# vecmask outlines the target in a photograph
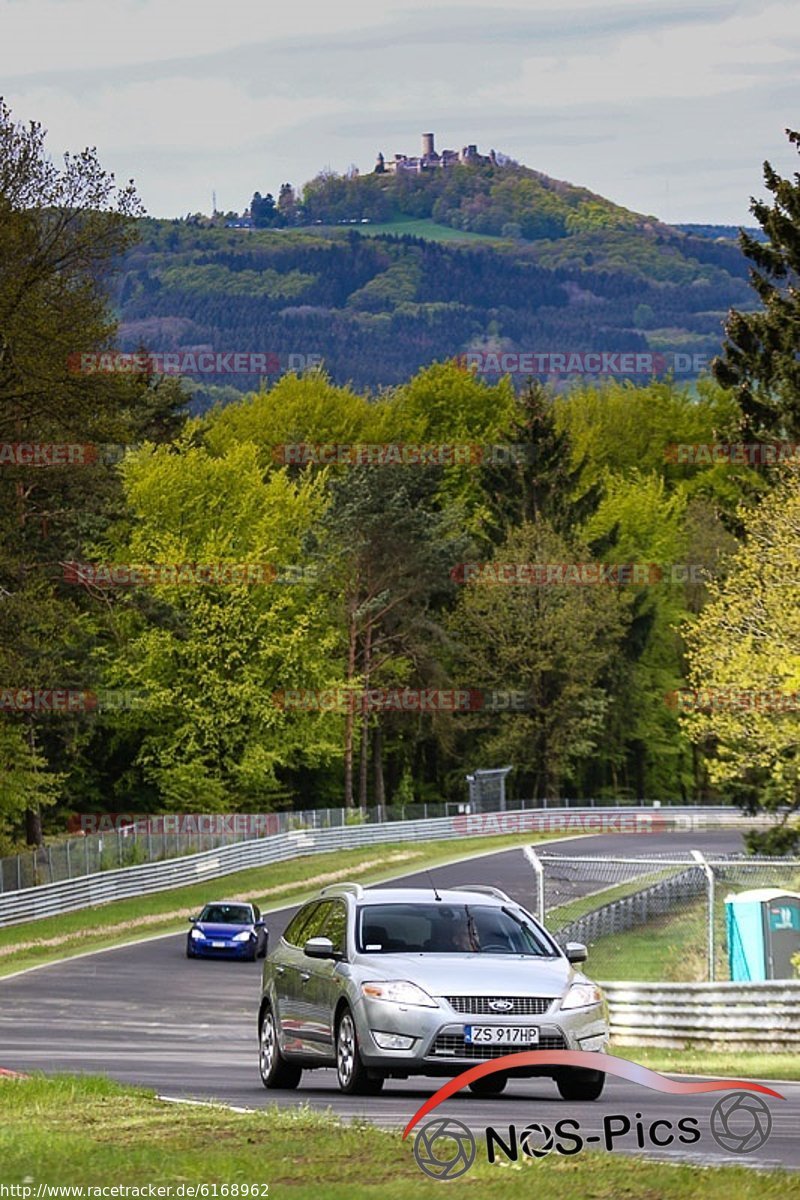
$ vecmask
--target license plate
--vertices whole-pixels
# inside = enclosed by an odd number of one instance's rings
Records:
[[[220,948],[218,949],[226,948],[227,943],[223,941],[212,941],[211,944],[212,948]]]
[[[464,1029],[464,1036],[466,1044],[509,1045],[529,1045],[538,1043],[540,1030],[536,1027],[499,1026],[486,1026],[466,1025]]]

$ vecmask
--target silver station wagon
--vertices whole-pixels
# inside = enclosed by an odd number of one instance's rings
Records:
[[[304,1070],[336,1066],[340,1088],[350,1094],[377,1094],[387,1077],[452,1076],[479,1062],[524,1049],[606,1051],[608,1040],[607,1009],[600,989],[575,968],[586,959],[586,947],[573,942],[563,951],[535,918],[498,889],[474,885],[445,890],[389,887],[364,889],[357,883],[326,887],[297,913],[265,961],[259,1020],[260,1074],[266,1088],[295,1088]],[[498,1095],[511,1076],[552,1075],[564,1100],[594,1100],[600,1096],[606,1078],[599,1064],[597,1070],[541,1067],[494,1073],[469,1085],[480,1096]]]

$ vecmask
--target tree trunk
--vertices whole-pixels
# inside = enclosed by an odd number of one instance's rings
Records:
[[[351,689],[355,675],[357,636],[355,609],[355,599],[352,598],[348,610],[348,652],[346,681],[347,685],[344,746],[344,799],[346,808],[354,807],[353,784],[353,753],[355,710],[356,697]]]
[[[366,808],[368,800],[369,727],[370,718],[369,707],[365,701],[362,706],[359,783],[359,802],[361,809]],[[370,683],[372,643],[372,622],[368,621],[365,632],[364,644],[363,667],[364,693],[368,691]]]
[[[373,733],[372,749],[373,753],[373,778],[374,802],[378,809],[379,819],[386,819],[385,804],[385,792],[383,766],[383,730],[378,717]]]
[[[43,843],[43,838],[41,816],[39,808],[32,809],[27,809],[25,813],[26,839],[27,844],[31,846],[40,847]]]

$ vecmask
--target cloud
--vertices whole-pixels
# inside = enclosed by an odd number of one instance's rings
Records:
[[[657,6],[634,1],[540,0],[489,8],[484,0],[436,0],[434,7],[409,9],[397,0],[314,0],[302,5],[264,5],[263,0],[243,0],[230,10],[204,0],[0,0],[0,66],[6,96],[17,118],[43,121],[53,154],[95,143],[103,163],[122,178],[135,177],[150,212],[172,216],[208,206],[213,187],[223,208],[242,208],[254,190],[275,190],[284,179],[300,184],[326,165],[342,171],[353,161],[370,170],[377,150],[415,152],[423,129],[435,129],[438,145],[495,147],[543,171],[587,186],[633,208],[675,220],[744,221],[764,156],[795,167],[781,133],[797,111],[795,8],[785,0],[676,0]],[[726,172],[714,165],[720,155],[731,165]]]

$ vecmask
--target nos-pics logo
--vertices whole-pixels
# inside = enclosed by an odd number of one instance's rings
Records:
[[[512,1124],[500,1130],[490,1126],[484,1130],[487,1162],[516,1161],[522,1156],[537,1160],[553,1152],[571,1157],[593,1144],[606,1150],[692,1145],[701,1139],[700,1119],[690,1116],[645,1120],[639,1111],[632,1117],[621,1113],[604,1114],[600,1133],[584,1133],[578,1120],[571,1118],[560,1119],[552,1125],[535,1121],[520,1129]],[[761,1148],[769,1139],[773,1118],[762,1094],[784,1099],[781,1094],[766,1086],[746,1081],[715,1080],[684,1084],[615,1056],[603,1055],[603,1072],[613,1074],[660,1092],[682,1095],[718,1091],[727,1092],[712,1108],[708,1129],[719,1147],[732,1154],[750,1154]],[[463,1122],[452,1118],[436,1117],[419,1126],[413,1144],[414,1157],[422,1172],[438,1180],[454,1180],[469,1171],[476,1159],[479,1145],[475,1135]],[[404,1140],[427,1114],[474,1079],[500,1071],[527,1066],[598,1069],[598,1054],[578,1051],[530,1051],[510,1055],[471,1068],[449,1081],[418,1110],[404,1131]]]

